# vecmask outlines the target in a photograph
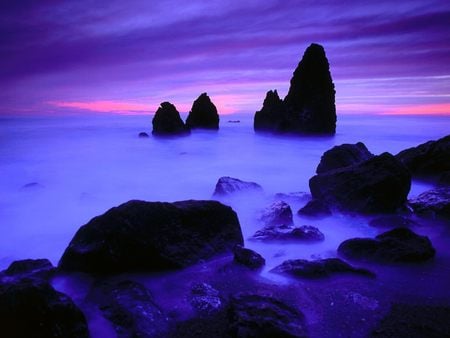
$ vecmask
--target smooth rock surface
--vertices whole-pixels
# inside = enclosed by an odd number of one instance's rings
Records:
[[[223,196],[230,195],[235,193],[244,192],[251,192],[262,193],[263,191],[262,187],[258,184],[253,182],[248,182],[238,179],[230,177],[221,177],[216,184],[215,190],[212,196]]]
[[[319,164],[316,170],[318,174],[341,168],[342,168],[357,164],[367,160],[374,156],[367,148],[362,142],[359,142],[355,144],[344,144],[336,146],[325,152],[322,156]]]
[[[194,264],[203,259],[207,259],[219,254],[231,252],[236,244],[243,244],[243,240],[239,221],[235,212],[229,207],[215,201],[199,201],[191,200],[172,203],[138,201],[133,200],[111,209],[104,214],[96,217],[79,229],[65,251],[59,263],[59,269],[81,271],[100,274],[105,273],[118,273],[134,271],[159,271],[184,267]]]
[[[258,269],[264,266],[265,264],[265,259],[258,253],[250,249],[244,247],[240,245],[236,245],[234,249],[234,262],[239,263],[237,264],[243,265],[251,269]]]

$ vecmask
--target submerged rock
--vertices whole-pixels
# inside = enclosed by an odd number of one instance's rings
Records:
[[[311,193],[314,199],[320,200],[330,205],[334,205],[343,210],[353,211],[367,213],[388,212],[393,212],[405,205],[411,184],[411,177],[407,168],[393,156],[388,153],[384,153],[378,156],[375,156],[364,162],[354,165],[319,174],[311,178],[309,182]]]
[[[140,132],[138,135],[139,138],[147,138],[150,136],[145,132]]]
[[[259,240],[269,241],[288,240],[292,240],[309,242],[322,241],[324,240],[324,236],[322,232],[317,228],[313,226],[305,225],[299,227],[289,226],[284,226],[269,226],[257,231],[252,238]]]
[[[189,133],[189,129],[185,125],[181,118],[179,113],[174,105],[169,102],[163,102],[156,112],[154,116],[152,121],[153,129],[152,134],[156,136],[165,136],[186,134]]]
[[[168,319],[154,302],[151,293],[142,285],[133,281],[126,280],[118,282],[102,282],[96,285],[87,298],[97,304],[103,315],[107,319],[111,322],[119,338],[132,337],[140,337],[144,338],[157,337],[163,337],[167,336],[168,328]]]
[[[289,90],[287,95],[283,101],[279,97],[277,91],[269,91],[264,102],[263,108],[255,114],[254,125],[255,131],[266,131],[296,133],[309,133],[334,134],[336,125],[335,90],[329,68],[329,64],[323,46],[313,43],[306,50],[292,77]]]
[[[268,207],[264,209],[259,218],[266,226],[271,226],[284,225],[289,226],[293,225],[293,218],[292,211],[290,207],[286,202],[280,201],[276,201]]]
[[[311,197],[310,193],[306,192],[292,192],[290,193],[276,193],[272,198],[276,201],[280,200],[282,201],[293,202],[295,203],[305,201],[311,198]]]
[[[373,273],[365,269],[356,268],[338,258],[330,258],[328,259],[323,259],[311,261],[305,260],[303,259],[287,260],[280,265],[271,270],[271,272],[289,275],[294,277],[309,278],[317,278],[328,277],[337,274],[348,273],[359,274],[369,276],[373,276]]]
[[[330,209],[327,204],[320,200],[317,200],[313,199],[300,209],[298,210],[298,214],[304,216],[317,217],[321,217],[330,216],[332,213]]]
[[[231,252],[236,244],[243,244],[243,240],[239,221],[236,214],[231,208],[216,201],[197,201],[191,200],[172,203],[154,202],[148,202],[133,200],[111,209],[104,214],[96,217],[79,229],[65,251],[59,263],[59,268],[66,270],[73,270],[94,273],[119,273],[133,271],[158,271],[184,267],[226,252]]]
[[[425,305],[417,305],[398,303],[392,305],[390,311],[381,321],[371,334],[371,337],[412,337],[416,338],[423,337],[431,338],[450,337],[450,307]]]
[[[9,281],[0,283],[0,319],[1,333],[2,337],[46,337],[75,338],[89,337],[88,327],[84,315],[76,306],[69,297],[57,291],[48,283],[44,281],[35,279],[13,279]]]
[[[205,283],[197,283],[192,287],[191,292],[191,297],[190,302],[194,309],[201,315],[210,315],[217,312],[222,309],[224,305],[220,295],[219,291],[214,288],[209,284]]]
[[[196,128],[211,129],[219,129],[219,117],[216,106],[211,102],[210,98],[206,93],[202,93],[194,102],[186,121],[186,126],[192,129]]]
[[[9,265],[9,267],[0,274],[0,278],[2,274],[6,276],[20,278],[32,278],[44,280],[48,280],[55,272],[55,268],[48,259],[27,259],[23,260],[15,261]]]
[[[450,171],[450,135],[448,135],[436,141],[429,141],[418,146],[404,150],[397,154],[396,156],[411,172],[414,176],[439,180],[441,176]]]
[[[256,269],[260,268],[265,265],[265,260],[261,255],[254,251],[250,249],[244,247],[240,245],[237,245],[234,249],[234,261],[239,264],[242,265],[246,266],[252,269]]]
[[[397,228],[378,235],[375,239],[367,238],[356,238],[347,240],[340,244],[338,251],[342,256],[353,259],[373,261],[384,263],[395,262],[419,262],[428,260],[434,257],[435,251],[428,237],[418,235],[407,228]]]
[[[262,193],[263,191],[262,187],[258,183],[242,181],[238,179],[230,177],[221,177],[216,184],[215,190],[212,196],[224,196],[240,192],[253,192]]]
[[[231,298],[229,314],[230,322],[229,330],[232,337],[264,337],[268,338],[277,337],[307,337],[306,326],[304,316],[301,312],[277,299],[267,296],[261,295],[244,293],[246,294],[239,294]]]
[[[367,148],[362,142],[359,142],[355,144],[344,144],[336,146],[325,152],[322,156],[319,164],[316,170],[318,174],[327,172],[333,170],[346,167],[360,163],[369,159],[374,156]]]
[[[369,225],[373,227],[382,228],[388,228],[405,227],[409,227],[413,226],[418,225],[418,223],[408,218],[398,215],[387,215],[383,216],[377,217],[369,221]]]
[[[419,195],[418,197],[411,200],[409,202],[415,213],[422,216],[435,217],[441,217],[446,219],[450,219],[450,187],[444,187],[427,191]]]

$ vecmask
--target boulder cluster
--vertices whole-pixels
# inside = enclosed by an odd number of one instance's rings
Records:
[[[212,102],[207,93],[202,93],[194,102],[185,123],[181,119],[180,114],[174,105],[169,102],[162,102],[155,114],[152,121],[153,129],[152,134],[156,136],[163,136],[184,135],[189,134],[191,129],[210,129],[215,130],[219,129],[219,117],[216,106]]]

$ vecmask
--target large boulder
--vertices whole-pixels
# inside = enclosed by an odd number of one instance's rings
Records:
[[[216,184],[215,189],[213,196],[225,196],[230,195],[235,193],[246,192],[251,192],[262,193],[263,191],[262,187],[258,184],[253,182],[248,182],[240,180],[235,178],[229,177],[221,177]]]
[[[74,338],[90,337],[85,317],[69,297],[57,291],[47,282],[42,280],[25,278],[21,279],[14,278],[0,283],[0,316],[1,336],[11,338],[39,337],[43,338],[47,337]]]
[[[287,95],[282,102],[275,91],[268,92],[262,109],[255,114],[254,125],[255,131],[268,131],[278,132],[334,134],[336,126],[335,89],[331,76],[329,68],[329,64],[323,46],[313,43],[306,50],[292,77],[289,90]]]
[[[210,98],[206,93],[202,93],[194,102],[186,121],[186,126],[192,129],[196,128],[209,129],[219,129],[219,117],[216,106],[212,102]]]
[[[428,237],[418,235],[407,228],[397,228],[378,235],[375,239],[367,238],[355,238],[347,240],[340,244],[338,250],[339,254],[347,258],[362,260],[373,261],[384,263],[395,262],[419,262],[429,260],[435,256],[435,251]]]
[[[27,259],[23,260],[15,261],[10,264],[8,268],[0,273],[0,277],[4,276],[7,277],[34,279],[48,280],[53,275],[55,271],[54,267],[48,259]]]
[[[136,337],[148,338],[159,337],[166,337],[168,330],[168,319],[155,303],[151,294],[147,288],[139,283],[132,281],[127,280],[123,281],[105,281],[97,283],[90,292],[88,296],[89,300],[97,305],[103,316],[110,321],[116,333],[119,338]]]
[[[288,275],[295,277],[306,278],[317,278],[328,277],[337,274],[344,274],[348,273],[357,274],[373,277],[373,273],[365,269],[360,268],[356,268],[338,258],[329,258],[327,259],[323,259],[311,261],[302,259],[288,260],[285,261],[280,265],[271,270],[271,272]]]
[[[163,102],[158,109],[155,114],[153,118],[152,123],[153,127],[152,134],[156,136],[167,136],[185,134],[189,134],[189,129],[185,125],[181,118],[179,113],[174,105],[169,102]]]
[[[415,147],[404,150],[397,154],[396,156],[401,162],[405,164],[414,176],[439,180],[443,183],[446,182],[445,177],[450,170],[450,134],[436,141],[430,141]]]
[[[299,209],[297,213],[302,216],[313,217],[323,217],[330,216],[332,213],[329,207],[324,201],[320,200],[313,199],[301,208]]]
[[[389,312],[372,332],[371,337],[407,337],[418,338],[422,337],[433,338],[450,337],[450,307],[426,305],[407,304],[401,303],[394,303]]]
[[[360,163],[369,159],[374,156],[367,148],[362,142],[359,142],[355,144],[344,144],[336,146],[325,152],[322,156],[319,164],[316,170],[318,174],[337,169],[346,167]]]
[[[417,197],[409,201],[409,203],[417,215],[432,217],[432,218],[437,217],[448,219],[450,218],[450,187],[444,187],[427,191],[421,194]]]
[[[260,337],[264,338],[281,337],[307,337],[306,326],[304,316],[301,312],[278,299],[263,295],[244,293],[232,297],[230,303],[229,315],[230,321],[230,333],[232,337]]]
[[[309,182],[311,193],[314,199],[318,199],[343,210],[360,212],[364,213],[393,212],[405,205],[411,184],[411,177],[407,168],[392,155],[387,152],[358,164],[326,172],[312,177]]]
[[[218,254],[232,251],[236,244],[243,244],[243,240],[239,221],[236,214],[231,208],[216,201],[197,201],[191,200],[172,203],[138,201],[133,200],[109,210],[104,214],[94,218],[79,229],[65,251],[59,263],[59,268],[66,270],[74,270],[95,273],[117,273],[140,270],[155,271],[185,267]]]

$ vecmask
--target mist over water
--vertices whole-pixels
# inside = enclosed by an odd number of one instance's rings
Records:
[[[339,243],[348,237],[375,234],[363,218],[337,215],[319,220],[303,219],[296,215],[294,221],[296,225],[308,224],[317,226],[324,232],[326,239],[323,243],[311,245],[264,243],[248,240],[262,225],[257,220],[258,212],[272,202],[274,193],[309,192],[308,181],[313,174],[323,152],[335,145],[363,141],[374,154],[388,151],[394,154],[403,149],[443,136],[450,131],[449,117],[373,116],[340,116],[336,137],[294,137],[254,134],[251,115],[233,115],[221,116],[220,131],[193,131],[190,136],[177,138],[137,138],[139,131],[151,132],[151,116],[107,116],[33,117],[0,118],[0,233],[0,268],[5,268],[12,260],[46,257],[56,264],[77,229],[95,216],[103,213],[110,208],[132,199],[152,201],[174,201],[188,199],[211,199],[218,177],[229,176],[258,183],[264,187],[264,197],[240,196],[224,201],[232,206],[238,213],[247,246],[261,252],[268,261],[266,271],[287,258],[303,258],[333,256]],[[415,195],[431,187],[425,183],[414,182],[410,195]],[[289,202],[294,213],[305,204],[308,199]],[[237,118],[241,123],[227,123]]]

